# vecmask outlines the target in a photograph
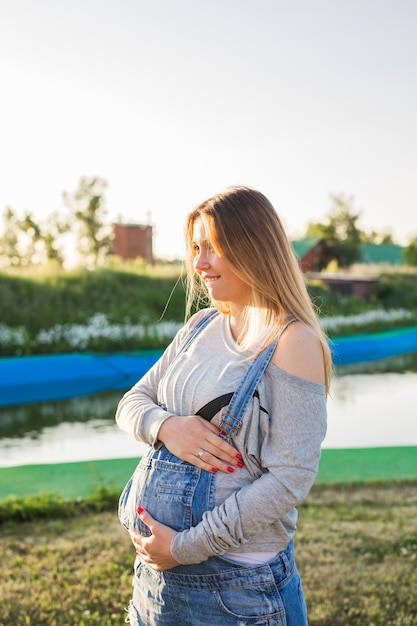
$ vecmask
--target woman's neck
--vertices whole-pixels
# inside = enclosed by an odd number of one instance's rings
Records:
[[[241,309],[237,311],[235,310],[231,310],[229,316],[229,324],[231,333],[235,341],[238,343],[239,338],[241,338],[241,333],[244,326],[244,321],[243,310]]]

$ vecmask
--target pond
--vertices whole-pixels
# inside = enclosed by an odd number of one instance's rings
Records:
[[[118,428],[114,420],[115,410],[123,392],[118,391],[57,402],[49,402],[0,408],[0,467],[31,464],[64,462],[84,460],[136,457],[142,455],[144,447]],[[331,393],[328,403],[328,430],[323,448],[346,448],[392,446],[417,446],[417,352],[412,354],[362,365],[339,367],[332,382]]]

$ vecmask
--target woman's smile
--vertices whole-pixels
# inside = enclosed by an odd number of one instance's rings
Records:
[[[210,276],[202,275],[203,280],[207,283],[211,283],[216,281],[221,277],[219,276]]]
[[[225,259],[216,252],[211,243],[208,231],[204,222],[199,216],[194,223],[192,247],[194,254],[194,268],[210,291],[211,296],[214,300],[223,301],[238,305],[240,307],[244,306],[248,303],[250,296],[250,288],[232,269]]]

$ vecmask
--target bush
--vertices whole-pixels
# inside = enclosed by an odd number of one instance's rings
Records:
[[[0,524],[7,522],[23,522],[32,521],[37,519],[50,518],[58,519],[75,517],[86,513],[108,511],[115,510],[120,494],[120,490],[110,489],[104,486],[99,486],[91,496],[74,500],[67,499],[52,493],[47,493],[20,498],[14,496],[10,496],[0,503]]]
[[[0,300],[2,304],[0,322],[0,356],[78,352],[82,351],[107,352],[155,349],[164,349],[185,319],[185,292],[178,266],[149,268],[125,265],[91,271],[56,272],[37,276],[0,274]],[[417,289],[416,272],[384,273],[377,284],[375,297],[366,301],[350,296],[340,296],[317,281],[307,283],[309,294],[326,330],[333,334],[352,334],[360,326],[362,331],[370,332],[392,327],[417,324]],[[400,316],[392,317],[392,312],[405,311]]]
[[[51,276],[29,277],[13,276],[0,273],[1,322],[12,327],[24,326],[30,334],[52,327],[57,324],[83,324],[96,313],[103,312],[112,323],[155,322],[163,316],[167,319],[184,320],[184,288],[176,273],[170,276],[154,274],[140,274],[119,270],[100,269],[93,272],[83,271],[58,273]]]
[[[417,278],[414,272],[406,273],[386,273],[381,275],[380,279],[376,285],[376,293],[378,300],[385,309],[402,307],[412,311],[417,311]]]

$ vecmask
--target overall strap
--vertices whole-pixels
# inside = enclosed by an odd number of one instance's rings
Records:
[[[210,309],[197,323],[190,331],[185,339],[177,351],[176,356],[187,350],[193,341],[198,335],[213,318],[219,314],[218,309]]]
[[[222,421],[219,427],[227,437],[232,437],[236,435],[242,424],[242,419],[248,405],[264,372],[267,367],[276,347],[278,341],[276,340],[256,356],[233,395],[232,399],[230,403],[222,417]]]
[[[222,421],[219,428],[230,438],[236,435],[242,424],[242,419],[248,405],[252,397],[255,393],[258,383],[265,371],[283,333],[291,323],[297,321],[296,318],[289,318],[282,327],[277,339],[255,357],[237,389],[233,395],[230,403],[222,417]]]

